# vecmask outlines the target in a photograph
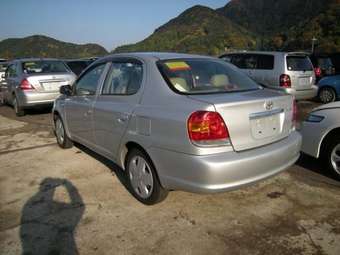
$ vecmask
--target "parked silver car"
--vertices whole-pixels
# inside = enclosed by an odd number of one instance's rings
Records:
[[[316,80],[313,65],[306,53],[292,52],[266,52],[260,51],[258,52],[247,52],[229,53],[221,56],[220,58],[233,64],[239,68],[258,83],[268,88],[281,90],[294,96],[298,100],[315,98],[318,89],[315,85]]]
[[[303,140],[302,151],[310,156],[321,159],[326,166],[330,169],[336,178],[340,179],[340,102],[336,102],[324,105],[323,105],[313,110],[303,124],[302,129]]]
[[[72,140],[83,144],[98,153],[114,161],[125,171],[132,194],[140,201],[146,204],[154,204],[165,198],[168,190],[183,190],[193,192],[215,192],[233,189],[267,178],[284,170],[296,162],[299,156],[301,137],[294,129],[295,109],[292,96],[271,90],[263,89],[232,65],[218,59],[207,57],[182,54],[160,53],[132,53],[112,55],[98,60],[85,70],[73,85],[61,87],[62,96],[56,100],[53,112],[57,141],[62,148],[72,147]]]
[[[23,116],[25,113],[25,109],[38,106],[47,105],[52,105],[55,99],[60,95],[59,90],[62,85],[70,84],[73,83],[76,77],[62,61],[54,59],[18,59],[9,63],[4,76],[6,84],[6,89],[4,93],[4,98],[5,102],[13,105],[15,111],[18,116]]]

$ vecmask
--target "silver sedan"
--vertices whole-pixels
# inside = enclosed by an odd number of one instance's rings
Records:
[[[323,163],[330,169],[334,176],[340,180],[340,102],[336,102],[324,105],[323,105],[313,110],[303,124],[302,129],[303,140],[302,151],[311,156],[322,160]]]
[[[7,103],[13,106],[14,109],[17,116],[21,116],[25,115],[25,110],[29,108],[48,105],[52,105],[54,101],[59,95],[59,88],[63,85],[73,83],[76,77],[66,65],[62,61],[55,59],[48,59],[29,58],[25,59],[17,59],[9,62],[6,71],[3,75],[5,86],[3,86],[3,100]]]
[[[268,178],[288,168],[298,159],[301,145],[301,136],[295,129],[294,124],[296,115],[295,103],[292,96],[262,88],[231,65],[221,60],[209,57],[182,54],[160,53],[133,53],[112,55],[98,60],[85,70],[72,86],[64,86],[60,89],[63,96],[56,100],[53,112],[57,141],[62,148],[72,147],[72,140],[83,144],[98,153],[117,163],[125,172],[132,193],[141,203],[154,204],[165,198],[169,190],[183,190],[193,192],[219,192],[233,189]]]

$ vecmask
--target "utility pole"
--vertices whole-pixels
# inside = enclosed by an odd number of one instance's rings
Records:
[[[317,38],[313,37],[312,40],[312,54],[314,54],[315,48],[315,44],[317,40]]]

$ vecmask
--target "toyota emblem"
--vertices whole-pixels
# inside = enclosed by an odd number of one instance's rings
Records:
[[[264,103],[266,104],[264,106],[267,111],[268,109],[268,111],[273,109],[273,102],[272,101],[268,101]]]

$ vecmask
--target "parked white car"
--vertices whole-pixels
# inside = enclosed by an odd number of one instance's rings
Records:
[[[316,158],[321,159],[324,164],[329,168],[336,178],[340,179],[340,102],[335,102],[329,104],[323,105],[313,110],[303,124],[302,129],[303,141],[302,150],[304,153]]]

